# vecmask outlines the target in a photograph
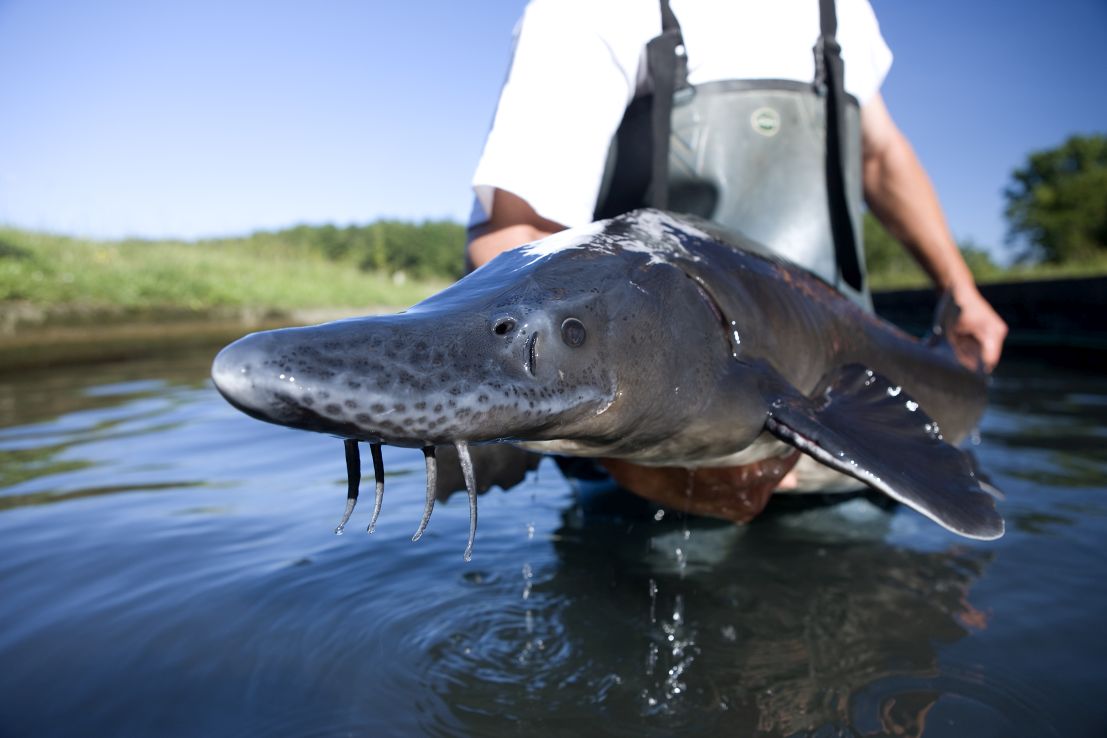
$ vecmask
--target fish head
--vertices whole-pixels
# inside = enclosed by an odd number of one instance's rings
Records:
[[[618,248],[609,234],[595,233],[582,237],[595,248],[553,246],[545,241],[506,253],[432,297],[399,314],[348,319],[315,326],[264,331],[241,338],[218,353],[211,372],[216,387],[233,406],[256,418],[285,426],[347,438],[405,446],[443,445],[456,442],[581,440],[602,445],[609,438],[633,436],[636,422],[649,415],[679,416],[696,387],[685,381],[685,398],[678,396],[689,363],[702,361],[706,335],[716,332],[692,281],[670,263],[651,254]],[[672,319],[689,311],[697,312],[694,321]]]

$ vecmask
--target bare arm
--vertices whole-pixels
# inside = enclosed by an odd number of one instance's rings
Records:
[[[564,226],[544,218],[535,212],[526,201],[510,192],[496,188],[494,192],[492,215],[490,221],[470,231],[467,252],[470,261],[475,268],[489,261],[500,253],[563,230]]]
[[[986,367],[990,372],[999,360],[1008,327],[981,294],[949,230],[931,182],[908,141],[892,120],[881,97],[877,95],[862,108],[863,179],[866,202],[873,213],[896,239],[904,244],[940,289],[950,292],[962,310],[953,338],[956,345],[965,347],[974,340],[977,344]]]

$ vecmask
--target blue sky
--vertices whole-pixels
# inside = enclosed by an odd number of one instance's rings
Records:
[[[368,2],[61,0],[0,0],[0,223],[90,236],[198,236],[242,233],[303,222],[363,223],[379,217],[466,219],[471,201],[468,186],[508,63],[511,31],[525,0]],[[1032,150],[1056,145],[1073,132],[1107,131],[1107,62],[1107,2],[1078,0],[1054,3],[872,0],[896,60],[883,91],[893,115],[915,145],[935,181],[956,236],[993,247],[1003,242],[1002,189],[1011,170]]]

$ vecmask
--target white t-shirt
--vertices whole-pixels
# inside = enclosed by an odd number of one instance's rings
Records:
[[[514,57],[472,185],[476,196],[471,223],[482,223],[489,217],[494,187],[509,191],[526,200],[541,216],[571,228],[590,222],[606,164],[609,144],[621,121],[626,105],[647,86],[644,46],[662,30],[658,0],[531,0],[515,30]],[[671,0],[671,6],[680,24],[688,58],[688,79],[692,85],[728,79],[774,79],[813,81],[815,76],[814,46],[820,34],[818,0],[728,0]],[[845,66],[844,88],[863,104],[877,93],[893,61],[868,0],[837,0],[838,37]]]

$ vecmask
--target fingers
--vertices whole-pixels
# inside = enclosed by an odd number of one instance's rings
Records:
[[[978,339],[981,343],[982,355],[987,371],[991,372],[999,362],[1008,328],[1005,322],[997,317],[998,321],[983,335]]]
[[[1008,328],[1005,322],[979,292],[975,288],[970,296],[961,295],[955,296],[962,311],[955,330],[959,337],[973,340],[979,345],[981,359],[986,371],[991,372],[999,362]]]

